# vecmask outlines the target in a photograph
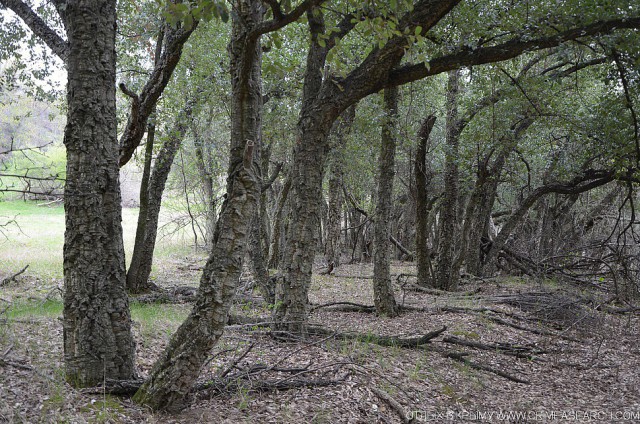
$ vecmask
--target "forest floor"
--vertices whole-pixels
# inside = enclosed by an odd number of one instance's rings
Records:
[[[397,318],[385,318],[347,304],[320,307],[311,312],[310,321],[336,332],[302,341],[277,341],[267,328],[257,325],[230,325],[201,376],[201,383],[218,378],[214,387],[197,391],[187,409],[175,415],[152,413],[133,404],[129,399],[73,389],[63,381],[60,282],[35,278],[25,273],[0,289],[0,422],[247,423],[509,422],[640,422],[640,313],[616,313],[605,306],[606,294],[598,290],[511,277],[486,280],[464,280],[457,293],[418,292],[402,274],[415,274],[414,264],[394,263],[393,270],[397,300],[408,308]],[[139,371],[144,377],[166,344],[169,337],[189,311],[189,304],[146,304],[134,301],[132,305]],[[372,305],[371,265],[344,265],[334,270],[333,275],[314,275],[309,301],[316,306],[340,301]],[[158,268],[155,282],[163,288],[197,285],[203,258],[167,258]],[[374,343],[378,336],[414,337],[443,328],[447,329],[427,343],[414,347],[384,346]],[[267,317],[269,312],[256,295],[245,289],[234,308],[235,315]],[[273,388],[296,385],[303,386],[280,391]]]

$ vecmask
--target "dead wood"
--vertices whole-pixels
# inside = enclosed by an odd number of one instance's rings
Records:
[[[382,390],[372,386],[371,391],[388,405],[393,411],[397,413],[400,418],[404,423],[408,423],[412,421],[412,419],[408,418],[409,414],[407,414],[403,406],[399,402],[386,392]]]
[[[197,385],[193,391],[200,392],[197,396],[198,400],[208,399],[219,394],[244,390],[251,392],[264,392],[277,390],[280,391],[306,387],[325,387],[337,385],[342,383],[345,379],[297,379],[270,381],[247,381],[240,379],[228,379],[224,380],[213,380]]]
[[[459,345],[489,351],[495,351],[507,355],[514,356],[521,358],[531,359],[535,355],[549,353],[546,351],[532,347],[515,345],[508,343],[487,344],[463,339],[453,336],[449,336],[442,338],[444,343]]]
[[[12,275],[1,280],[0,281],[0,287],[1,287],[13,281],[19,276],[25,272],[29,266],[30,265],[26,265],[26,266],[16,273]]]
[[[416,348],[425,344],[437,337],[445,331],[447,327],[444,326],[440,329],[432,331],[422,336],[412,337],[406,338],[394,336],[383,336],[370,334],[356,333],[341,333],[321,327],[310,327],[310,333],[318,335],[330,335],[336,339],[349,340],[358,340],[363,342],[376,344],[382,346],[391,347]]]
[[[322,308],[326,308],[330,307],[332,311],[351,312],[375,312],[375,306],[369,305],[360,304],[351,302],[332,302],[324,304],[311,306],[310,312],[312,312]],[[340,308],[336,308],[336,306],[340,306]]]
[[[465,358],[469,353],[448,352],[450,353],[445,354],[446,357],[463,363],[468,366],[474,369],[480,370],[492,373],[514,382],[524,384],[530,384],[530,382],[511,375],[505,372],[480,363],[473,362]]]

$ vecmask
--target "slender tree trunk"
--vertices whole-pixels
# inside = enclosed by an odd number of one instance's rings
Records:
[[[146,289],[147,285],[147,280],[142,282],[137,280],[134,276],[136,274],[140,264],[140,260],[148,223],[147,219],[149,206],[149,186],[151,175],[151,170],[153,158],[153,147],[155,139],[155,115],[152,114],[148,126],[145,148],[144,164],[139,197],[139,209],[134,247],[132,255],[132,259],[127,274],[127,288],[130,293],[138,293]]]
[[[193,98],[187,102],[182,111],[177,115],[174,127],[169,133],[155,161],[152,174],[149,180],[148,188],[140,187],[147,190],[146,198],[147,202],[145,209],[141,207],[138,219],[138,228],[141,228],[141,220],[144,228],[142,234],[136,233],[136,239],[129,269],[127,273],[127,286],[133,294],[147,289],[149,277],[151,273],[160,212],[163,193],[172,164],[187,131],[187,122],[190,118]]]
[[[457,104],[458,98],[458,90],[459,70],[448,72],[447,97],[447,111],[445,165],[444,177],[445,187],[441,207],[440,234],[438,248],[438,262],[436,272],[436,288],[444,290],[452,290],[456,288],[459,274],[453,270],[454,266],[454,249],[457,221],[458,183],[458,165],[459,155],[458,151],[459,135]]]
[[[222,335],[242,269],[251,222],[254,218],[261,188],[254,160],[254,145],[260,142],[260,129],[262,113],[261,60],[260,37],[248,37],[249,31],[262,21],[263,7],[261,2],[253,0],[235,0],[234,5],[233,25],[229,50],[231,57],[232,101],[232,123],[227,191],[227,196],[217,223],[213,246],[202,276],[196,302],[189,316],[171,339],[168,346],[154,366],[149,378],[134,396],[134,401],[144,404],[154,409],[177,410],[184,406],[185,400],[213,348]]]
[[[353,105],[345,110],[333,128],[333,137],[334,145],[329,158],[330,169],[328,181],[328,206],[326,238],[325,243],[325,256],[330,267],[337,267],[340,265],[341,247],[342,211],[344,202],[343,191],[343,184],[345,161],[345,149],[349,132],[355,118],[356,105]]]
[[[67,381],[75,387],[84,387],[98,384],[105,379],[132,379],[135,375],[135,345],[132,334],[125,275],[125,262],[121,222],[121,198],[119,182],[118,147],[116,126],[115,53],[116,2],[112,0],[68,1],[65,13],[69,45],[67,99],[68,109],[64,140],[67,153],[67,175],[65,187],[65,236],[63,257],[64,279],[64,300],[63,323],[65,372]]]
[[[292,183],[291,175],[289,174],[285,180],[280,195],[279,195],[272,225],[272,233],[269,252],[270,250],[268,265],[269,269],[275,269],[279,268],[281,257],[281,248],[285,223],[285,209]]]
[[[427,167],[426,154],[430,135],[436,120],[435,115],[430,115],[423,122],[418,134],[418,144],[415,162],[416,198],[415,206],[416,208],[416,231],[415,235],[416,241],[417,279],[418,284],[425,286],[432,285],[433,279],[431,261],[431,252],[428,245],[430,203],[428,190],[432,176]]]
[[[194,138],[196,164],[204,193],[205,199],[205,211],[206,215],[205,220],[205,246],[210,249],[212,246],[216,220],[216,207],[217,205],[214,190],[214,183],[210,166],[205,159],[205,142],[197,130],[195,123],[192,120],[192,131]]]
[[[391,317],[397,315],[397,308],[390,276],[390,245],[389,241],[390,233],[391,200],[393,195],[393,182],[395,171],[395,159],[396,141],[395,137],[398,101],[398,87],[384,89],[384,102],[385,114],[382,129],[381,145],[378,163],[378,184],[376,210],[374,228],[374,274],[373,282],[374,302],[377,313]]]

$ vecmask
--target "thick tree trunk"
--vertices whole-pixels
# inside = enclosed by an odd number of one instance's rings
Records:
[[[395,137],[398,101],[398,87],[384,89],[384,102],[385,114],[382,129],[381,145],[378,163],[378,184],[376,210],[374,228],[374,269],[373,282],[374,302],[377,313],[391,317],[397,315],[397,308],[390,276],[390,245],[389,240],[390,232],[391,201],[393,193],[393,181],[395,173],[395,158],[396,142]]]
[[[143,209],[141,205],[138,221],[138,229],[131,261],[127,275],[127,288],[134,293],[144,291],[148,285],[148,280],[151,273],[163,192],[176,154],[179,149],[187,130],[187,122],[190,118],[192,107],[192,100],[187,100],[185,107],[178,115],[173,128],[168,135],[155,161],[146,194],[147,206]],[[146,188],[141,186],[141,191]],[[141,226],[145,228],[140,231]]]
[[[213,348],[222,335],[242,269],[251,222],[254,218],[261,188],[257,169],[254,162],[254,146],[260,142],[260,129],[262,113],[261,60],[260,37],[250,37],[250,31],[263,20],[263,7],[261,2],[253,0],[237,0],[234,4],[234,16],[230,48],[232,89],[232,123],[227,191],[227,196],[217,223],[213,246],[202,276],[196,302],[189,316],[174,335],[168,346],[154,366],[148,379],[135,395],[134,400],[155,409],[175,410],[183,408],[186,398]]]
[[[459,154],[458,150],[459,138],[458,114],[457,110],[459,70],[449,72],[447,88],[447,113],[444,181],[445,185],[441,207],[440,232],[438,248],[438,261],[437,265],[435,287],[442,290],[452,290],[456,288],[459,276],[454,270],[454,247],[457,223],[458,181],[458,166]]]
[[[304,142],[296,144],[292,171],[291,221],[281,265],[283,278],[279,280],[276,289],[276,307],[274,311],[275,330],[286,331],[301,334],[306,333],[308,291],[311,280],[313,261],[320,223],[319,209],[322,193],[323,170],[327,151],[327,139],[331,125],[317,124],[310,119],[308,125],[303,124],[301,138]]]
[[[125,262],[121,223],[121,199],[119,182],[118,145],[116,128],[115,53],[116,2],[112,0],[68,1],[65,14],[69,45],[67,99],[68,109],[64,140],[67,153],[67,175],[65,187],[65,235],[63,261],[64,271],[64,300],[63,323],[65,370],[67,381],[75,387],[84,387],[98,384],[105,379],[132,379],[135,375],[135,346],[131,331],[131,322],[125,283]]]
[[[416,243],[417,279],[418,284],[424,286],[433,284],[433,280],[431,260],[431,251],[428,245],[430,203],[428,190],[432,177],[432,172],[428,169],[426,158],[429,139],[432,130],[436,120],[435,115],[430,115],[423,122],[418,134],[418,144],[415,162],[416,198],[415,204],[416,210],[416,231],[415,235]]]

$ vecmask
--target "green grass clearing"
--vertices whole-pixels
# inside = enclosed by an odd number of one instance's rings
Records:
[[[38,206],[38,202],[22,201],[1,201],[0,206],[0,225],[10,221],[16,221],[0,228],[0,270],[7,273],[15,272],[29,264],[28,272],[43,279],[62,278],[62,255],[65,229],[64,210],[61,204],[57,204],[50,206]],[[192,237],[183,229],[170,236],[159,237],[156,250],[156,262],[172,256],[179,255],[183,256],[192,252]],[[124,208],[122,221],[126,256],[128,262],[133,249],[137,221],[138,209],[134,208]]]

